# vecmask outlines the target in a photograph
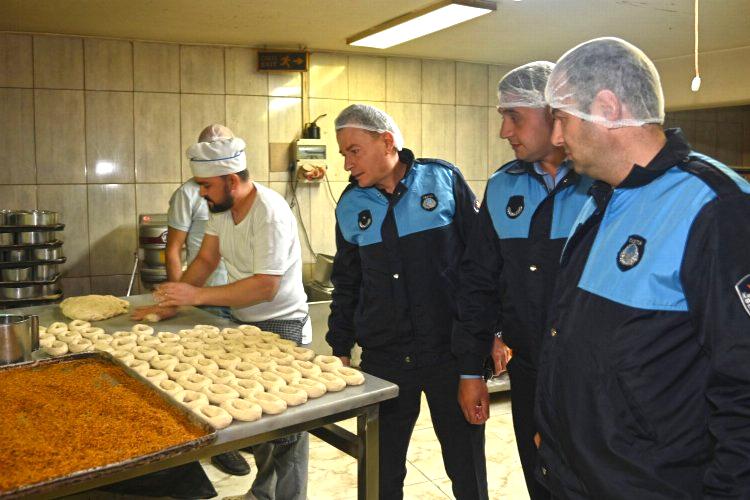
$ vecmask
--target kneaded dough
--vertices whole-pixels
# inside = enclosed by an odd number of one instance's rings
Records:
[[[86,296],[69,297],[61,302],[60,307],[63,314],[70,319],[88,321],[98,321],[106,319],[126,313],[129,307],[129,302],[111,295],[84,295]]]

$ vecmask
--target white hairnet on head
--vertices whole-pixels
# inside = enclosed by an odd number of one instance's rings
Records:
[[[403,136],[398,126],[390,115],[379,109],[369,105],[357,104],[353,104],[344,109],[338,116],[335,121],[335,127],[337,131],[343,128],[357,128],[378,133],[389,132],[393,135],[394,145],[398,151],[402,150],[404,146],[404,141]]]
[[[498,109],[512,108],[516,107],[543,108],[547,106],[544,93],[548,78],[555,65],[547,61],[535,61],[516,68],[507,73],[500,81],[498,85]]]
[[[559,109],[584,120],[597,123],[609,128],[636,126],[652,123],[664,123],[664,100],[659,75],[652,61],[637,47],[619,38],[606,37],[591,40],[583,43],[566,52],[558,61],[548,80],[545,92],[546,100],[552,108]],[[609,90],[614,93],[626,109],[630,116],[615,120],[610,120],[591,111],[591,106],[598,93],[603,90]]]
[[[219,124],[211,124],[202,130],[198,138],[198,142],[211,142],[224,139],[228,139],[234,137],[233,132],[227,127],[223,125]]]

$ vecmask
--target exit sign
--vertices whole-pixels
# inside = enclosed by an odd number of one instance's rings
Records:
[[[304,72],[308,70],[309,53],[305,51],[258,51],[258,71],[285,71]]]

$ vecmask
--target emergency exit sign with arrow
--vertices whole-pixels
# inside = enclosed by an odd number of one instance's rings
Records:
[[[305,51],[297,51],[293,52],[287,51],[258,51],[258,71],[283,71],[306,72],[308,69],[309,53]]]

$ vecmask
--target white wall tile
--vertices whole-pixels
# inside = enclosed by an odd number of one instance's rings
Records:
[[[188,93],[225,94],[224,49],[221,47],[197,46],[180,46],[181,92]]]
[[[133,55],[131,42],[116,40],[84,39],[84,50],[85,84],[86,90],[102,90],[133,91]]]
[[[422,92],[422,62],[420,59],[398,58],[387,58],[386,67],[386,100],[390,102],[404,102],[417,103],[421,102]]]
[[[33,89],[22,89],[0,88],[0,143],[0,184],[36,184],[35,142],[34,135],[34,116]]]
[[[134,89],[138,91],[159,92],[180,92],[180,61],[179,46],[174,44],[168,44],[133,42],[134,75]]]
[[[339,54],[319,53],[312,53],[310,61],[310,97],[315,98],[325,98],[348,99],[348,85],[347,56]]]
[[[449,61],[422,60],[422,102],[436,104],[455,104],[456,100],[456,76],[455,62]]]
[[[227,47],[225,50],[226,93],[231,94],[254,95],[268,95],[268,73],[257,71],[258,63],[257,50],[248,48],[232,47]]]
[[[456,106],[456,165],[460,168],[466,179],[477,180],[486,180],[488,166],[487,125],[486,107],[472,106]]]
[[[461,105],[471,105],[486,106],[486,91],[488,83],[488,69],[487,65],[460,62],[456,62],[456,104]]]
[[[135,92],[134,97],[134,130],[135,152],[135,169],[137,182],[180,182],[182,178],[181,169],[181,162],[182,154],[180,136],[180,98],[178,94]]]
[[[34,84],[35,88],[82,89],[84,82],[83,45],[81,38],[52,37],[48,36],[33,36]]]
[[[87,160],[87,180],[91,183],[131,183],[135,181],[134,161],[133,116],[133,92],[86,91],[86,138]]]
[[[385,82],[386,62],[385,58],[368,56],[349,56],[348,61],[348,97],[350,101],[357,101],[361,100],[374,101],[385,101]]]
[[[84,113],[84,91],[56,90],[35,90],[35,139],[37,170],[37,182],[41,184],[72,183],[85,183],[86,167]]]
[[[448,105],[422,104],[422,150],[421,155],[425,157],[442,159],[452,163],[455,163],[456,147],[456,106]]]

